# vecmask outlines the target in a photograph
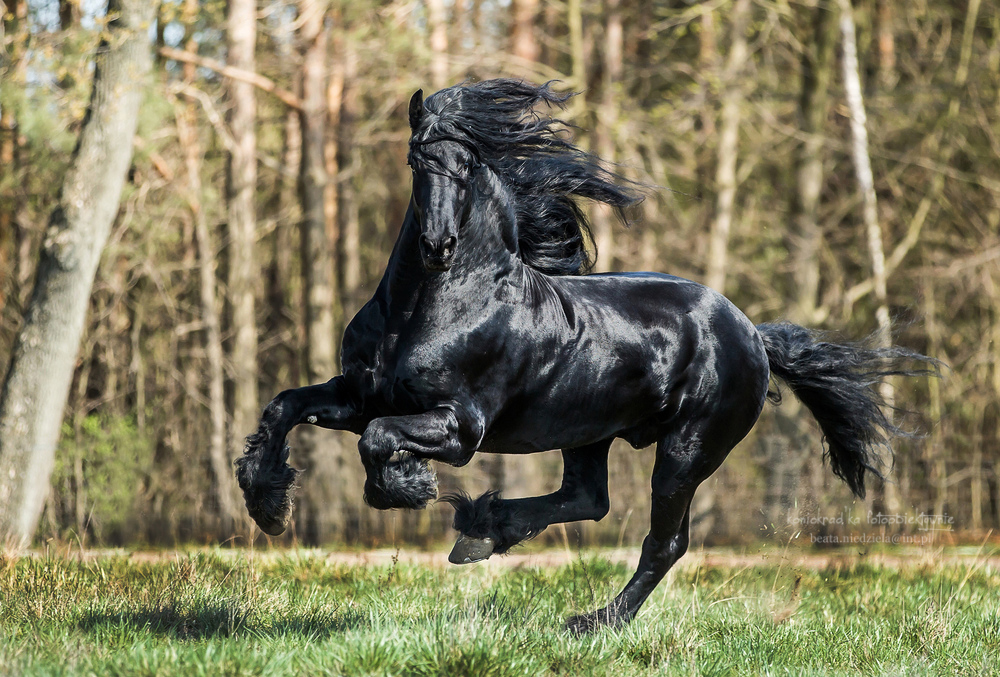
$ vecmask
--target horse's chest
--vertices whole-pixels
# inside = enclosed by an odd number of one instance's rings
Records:
[[[401,413],[425,410],[434,406],[444,393],[450,392],[453,386],[454,372],[446,363],[439,347],[429,343],[420,343],[407,345],[384,353],[381,365],[376,381],[376,387],[381,398],[390,409]]]

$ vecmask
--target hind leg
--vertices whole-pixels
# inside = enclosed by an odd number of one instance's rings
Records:
[[[519,543],[535,536],[551,524],[585,520],[600,521],[609,511],[608,482],[608,455],[611,439],[586,446],[563,451],[564,473],[560,489],[545,496],[505,500],[495,492],[488,492],[474,501],[462,495],[446,498],[456,509],[454,525],[461,535],[448,559],[458,565],[488,558],[491,554],[503,554]]]
[[[713,443],[697,431],[689,428],[685,435],[676,435],[689,441],[683,444],[673,442],[674,436],[669,436],[658,444],[657,455],[652,478],[652,498],[650,531],[644,540],[637,571],[619,595],[606,607],[590,613],[572,617],[567,622],[567,628],[576,633],[590,632],[601,626],[620,626],[629,622],[675,562],[686,552],[689,542],[690,503],[698,485],[719,467],[735,443]]]

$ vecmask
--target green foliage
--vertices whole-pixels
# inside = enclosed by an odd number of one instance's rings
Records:
[[[53,487],[70,489],[72,494],[59,496],[56,500],[71,501],[75,510],[76,502],[81,502],[81,510],[75,512],[86,516],[82,526],[100,540],[118,540],[135,525],[137,503],[143,491],[144,478],[149,471],[153,457],[153,441],[139,432],[132,417],[112,417],[93,414],[83,419],[78,432],[74,432],[71,424],[64,424],[62,439],[57,452],[53,480]]]
[[[980,559],[950,565],[922,564],[897,568],[848,562],[817,571],[770,565],[745,567],[689,565],[681,568],[673,582],[660,587],[631,626],[578,639],[560,629],[566,615],[601,605],[627,579],[628,568],[585,557],[567,566],[510,568],[492,565],[442,569],[415,565],[353,566],[329,563],[320,552],[260,556],[241,551],[211,551],[139,561],[128,557],[76,558],[38,557],[0,563],[0,672],[20,674],[203,675],[296,675],[301,674],[451,676],[562,675],[819,674],[995,674],[1000,667],[1000,574]]]

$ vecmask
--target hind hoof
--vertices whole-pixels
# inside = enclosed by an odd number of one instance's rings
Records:
[[[591,612],[570,617],[565,624],[565,628],[572,634],[579,636],[591,634],[603,628],[617,629],[623,627],[629,623],[631,615],[614,613],[613,606],[608,607]]]
[[[466,564],[481,561],[489,558],[493,553],[494,547],[494,543],[492,539],[487,537],[481,539],[469,537],[463,534],[459,537],[452,550],[448,558],[450,563],[457,564]]]

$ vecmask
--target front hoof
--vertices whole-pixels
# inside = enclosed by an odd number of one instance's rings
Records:
[[[364,490],[364,500],[371,507],[382,510],[399,508],[412,509],[422,509],[437,497],[437,479],[425,461],[405,453],[369,471]]]
[[[270,536],[275,537],[281,535],[286,529],[287,525],[287,521],[281,522],[270,521],[262,515],[256,515],[250,512],[250,515],[257,524],[261,531]]]
[[[482,539],[469,537],[464,535],[460,535],[449,556],[449,562],[453,564],[464,564],[473,563],[487,559],[493,554],[494,547],[494,543],[492,539],[487,537]]]
[[[275,459],[262,463],[260,447],[255,447],[258,436],[250,436],[247,443],[248,452],[236,462],[238,483],[242,489],[247,511],[263,532],[271,536],[278,536],[284,532],[289,521],[293,504],[292,495],[296,487],[299,471],[290,467],[287,463],[289,450],[286,445]]]

